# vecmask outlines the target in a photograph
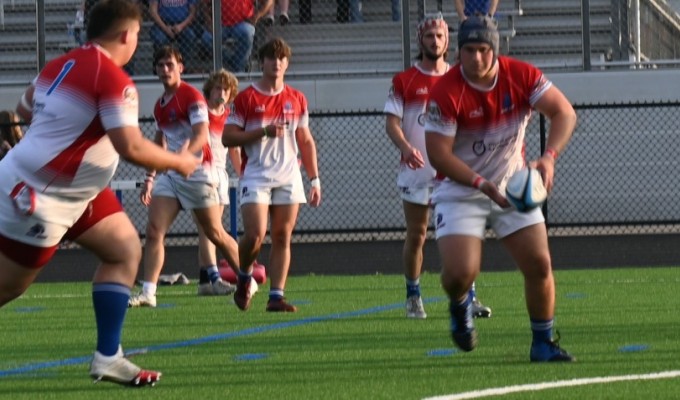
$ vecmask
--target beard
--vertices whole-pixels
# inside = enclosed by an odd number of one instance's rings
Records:
[[[435,52],[433,52],[428,49],[423,49],[422,52],[423,58],[428,60],[431,61],[436,61],[444,55],[445,50],[443,50],[438,54]]]

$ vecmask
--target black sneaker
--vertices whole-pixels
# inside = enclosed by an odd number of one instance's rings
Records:
[[[457,305],[450,303],[449,308],[451,319],[451,330],[453,339],[458,348],[466,352],[472,351],[477,345],[477,332],[474,323],[472,313],[472,301],[469,296],[465,304]]]
[[[290,20],[287,14],[282,14],[280,15],[279,16],[279,23],[281,26],[285,26],[289,24]]]
[[[530,351],[530,362],[573,362],[577,360],[565,350],[560,347],[559,344],[560,336],[558,331],[557,334],[557,338],[543,342],[533,342]]]
[[[460,332],[452,331],[452,337],[454,341],[458,348],[466,352],[469,352],[475,349],[478,341],[476,328],[475,330],[474,326],[472,329]]]
[[[236,290],[233,297],[234,302],[240,310],[245,311],[250,308],[252,296],[251,285],[253,281],[252,277],[248,277],[247,279],[243,279],[242,280],[240,276],[237,281]]]
[[[269,16],[262,18],[262,25],[266,27],[272,27],[274,23],[274,18],[270,16]]]
[[[297,308],[293,305],[288,303],[285,298],[281,298],[276,300],[269,300],[266,307],[266,312],[296,312]]]

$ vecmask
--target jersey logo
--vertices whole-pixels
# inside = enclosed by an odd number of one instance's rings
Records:
[[[428,106],[428,117],[429,121],[435,122],[439,122],[441,119],[441,112],[436,102],[432,101],[431,100]]]
[[[130,107],[136,107],[138,104],[138,98],[136,89],[132,86],[126,86],[123,91],[123,100],[124,104]]]
[[[484,113],[482,108],[480,105],[480,107],[474,110],[472,110],[469,114],[469,118],[479,118],[484,116]]]
[[[507,113],[508,112],[514,109],[514,105],[512,101],[511,97],[509,93],[506,93],[504,97],[501,110],[501,114]]]
[[[258,113],[264,113],[265,111],[265,106],[263,105],[257,105],[254,109],[255,112]]]
[[[26,234],[26,236],[42,239],[46,239],[47,237],[48,236],[44,235],[45,231],[45,227],[41,224],[34,224],[29,230]]]
[[[421,87],[423,88],[418,88],[416,91],[416,95],[427,95],[428,93],[428,88],[426,87]]]

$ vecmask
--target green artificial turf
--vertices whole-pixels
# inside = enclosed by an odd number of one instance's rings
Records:
[[[479,335],[479,347],[469,354],[456,351],[449,336],[448,302],[435,274],[425,274],[421,279],[428,319],[411,321],[404,317],[405,288],[402,275],[345,276],[290,276],[285,296],[300,308],[298,313],[281,314],[265,313],[267,284],[255,297],[248,313],[237,310],[229,297],[196,297],[196,285],[159,287],[157,309],[129,309],[123,337],[124,350],[136,353],[130,358],[143,367],[163,371],[162,379],[154,388],[130,389],[107,383],[93,384],[87,373],[96,338],[89,283],[34,284],[24,296],[0,309],[0,398],[15,399],[126,399],[415,399],[454,395],[497,388],[498,394],[521,389],[498,397],[504,399],[675,399],[680,391],[680,377],[649,379],[653,374],[668,371],[680,375],[680,294],[680,268],[661,268],[557,271],[556,329],[561,332],[561,345],[578,359],[574,364],[533,364],[529,362],[530,331],[520,272],[483,272],[477,281],[478,297],[494,311],[491,319],[475,320]],[[600,377],[600,381],[540,390],[538,384]],[[534,384],[525,391],[517,386]]]

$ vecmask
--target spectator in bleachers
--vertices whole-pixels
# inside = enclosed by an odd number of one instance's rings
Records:
[[[391,8],[392,20],[393,22],[397,22],[401,20],[401,1],[399,0],[391,0]]]
[[[212,0],[201,0],[198,4],[197,17],[197,25],[196,34],[200,43],[200,47],[198,51],[198,57],[203,60],[210,58],[213,53],[212,49],[213,43],[213,17]]]
[[[460,23],[469,17],[477,14],[486,15],[493,17],[495,14],[499,0],[455,0],[455,7]]]
[[[298,0],[299,14],[299,20],[301,24],[307,24],[312,22],[312,0]]]
[[[337,9],[336,18],[337,22],[344,23],[348,22],[355,23],[359,23],[364,22],[362,11],[362,4],[361,0],[337,0]]]
[[[20,120],[19,116],[13,111],[5,110],[7,111],[0,111],[0,160],[4,157],[6,153],[20,141],[23,136],[23,132],[19,124]]]
[[[278,6],[279,12],[279,16],[278,20],[280,25],[283,26],[287,25],[290,21],[288,13],[289,8],[290,0],[276,0],[274,4]],[[273,26],[275,19],[275,6],[272,6],[263,20],[263,24],[266,26]]]
[[[255,25],[273,6],[273,0],[260,0],[257,7],[254,0],[221,0],[222,32],[222,41],[234,40],[233,46],[230,46],[231,52],[225,50],[223,53],[223,64],[225,68],[232,72],[245,72],[249,64],[248,64],[253,47],[255,32]]]
[[[151,28],[150,35],[154,48],[154,52],[159,48],[167,44],[175,43],[185,56],[189,64],[191,63],[195,56],[194,52],[196,37],[195,31],[191,28],[196,17],[197,9],[197,0],[149,0],[149,14],[155,25]],[[187,69],[190,71],[192,66],[187,64]]]

